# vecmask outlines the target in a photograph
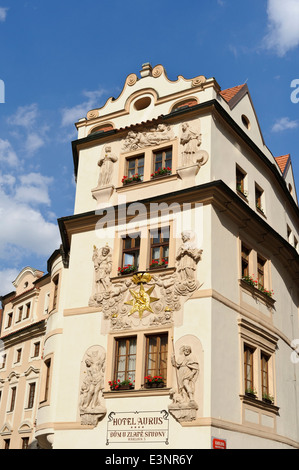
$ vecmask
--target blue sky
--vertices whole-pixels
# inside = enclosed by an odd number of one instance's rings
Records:
[[[291,153],[298,190],[299,172],[299,103],[291,101],[291,92],[299,98],[291,84],[295,80],[299,80],[299,0],[192,0],[178,1],[136,0],[118,1],[87,0],[83,3],[76,0],[0,0],[0,79],[5,85],[5,102],[0,104],[0,296],[13,290],[12,282],[23,267],[30,266],[45,271],[47,260],[60,243],[57,218],[73,214],[75,188],[71,147],[71,141],[76,138],[75,122],[93,108],[102,106],[110,96],[118,97],[128,74],[139,72],[143,63],[163,64],[170,80],[175,80],[179,74],[188,79],[198,75],[215,78],[223,89],[247,82],[266,143],[275,156]]]

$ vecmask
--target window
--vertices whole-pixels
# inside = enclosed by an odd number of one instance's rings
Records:
[[[17,349],[16,354],[16,361],[14,362],[19,363],[21,361],[22,351],[21,347],[20,349]]]
[[[24,437],[26,438],[22,438],[22,449],[28,449],[29,447],[29,437]]]
[[[40,348],[40,342],[36,342],[38,343],[34,343],[34,347],[33,356],[34,358],[39,356]]]
[[[49,360],[45,361],[46,370],[46,374],[45,391],[44,399],[46,402],[49,398],[49,389],[50,383],[51,365],[51,359],[47,359]]]
[[[16,321],[20,322],[22,320],[23,310],[23,306],[22,306],[18,308],[18,320]]]
[[[262,397],[265,398],[269,396],[269,356],[263,353],[261,353],[261,379]]]
[[[7,317],[7,323],[6,328],[7,328],[11,327],[12,323],[12,321],[13,313],[9,313]]]
[[[247,248],[242,242],[241,264],[242,264],[241,268],[242,274],[242,278],[250,276],[249,275],[249,258],[251,249]]]
[[[30,315],[31,304],[29,302],[27,305],[26,303],[25,310],[26,308],[25,319],[28,319]]]
[[[136,233],[138,234],[133,234],[129,235],[124,238],[123,237],[122,259],[122,268],[124,268],[130,266],[136,267],[137,270],[139,265],[140,242],[140,233]]]
[[[169,257],[169,227],[165,227],[163,228],[155,229],[151,231],[151,236],[150,259],[150,268],[152,268],[163,265],[166,266],[168,265]]]
[[[123,381],[129,379],[133,381],[135,380],[136,360],[136,349],[137,337],[128,337],[130,338],[118,339],[116,341],[115,370],[114,373],[114,380],[118,380]]]
[[[168,334],[155,335],[151,335],[146,337],[146,356],[145,363],[146,367],[145,372],[145,376],[151,375],[152,376],[161,376],[165,382],[167,378],[167,367],[168,345]]]
[[[287,224],[287,238],[289,243],[291,243],[292,237],[292,233],[291,229]]]
[[[155,175],[155,172],[159,173],[159,170],[163,170],[164,168],[169,169],[168,174],[170,173],[172,166],[172,148],[167,148],[169,149],[161,150],[154,152],[153,169]]]
[[[10,439],[4,439],[4,449],[9,449],[10,447]]]
[[[254,390],[253,371],[253,358],[254,352],[253,348],[250,347],[246,345],[244,347],[244,376],[245,384],[244,382],[245,389],[245,393],[250,393],[254,394]]]
[[[263,213],[264,212],[263,207],[263,200],[262,202],[263,196],[263,191],[259,186],[255,185],[255,200],[256,208]]]
[[[298,239],[297,241],[296,237],[294,237],[294,247],[297,252],[298,250]]]
[[[144,155],[141,155],[136,157],[128,159],[127,162],[126,176],[127,181],[123,180],[124,184],[126,184],[131,181],[131,177],[132,179],[136,175],[138,180],[143,181],[144,173]]]
[[[259,326],[255,325],[246,319],[241,320],[239,324],[241,341],[241,351],[243,351],[242,363],[243,367],[243,395],[242,400],[246,401],[244,394],[255,399],[258,407],[260,407],[260,402],[262,401],[268,404],[274,404],[274,400],[273,393],[275,389],[275,353],[278,341],[278,336],[273,335],[273,333]],[[254,406],[254,400],[250,399],[250,404]]]
[[[265,260],[258,255],[257,260],[258,281],[258,287],[265,287],[265,268],[266,260]]]
[[[14,411],[16,396],[16,389],[17,391],[16,387],[12,387],[11,392],[11,398],[10,407],[9,411],[11,412]]]
[[[57,275],[53,280],[54,286],[53,303],[53,310],[57,308],[58,292],[59,279],[59,275]]]
[[[6,365],[6,362],[7,356],[5,353],[4,356],[3,354],[1,358],[0,356],[0,369],[4,369]]]
[[[36,387],[36,383],[32,383],[30,384],[29,385],[29,392],[28,403],[27,407],[28,409],[32,409],[34,404],[35,391]]]
[[[241,168],[237,166],[236,169],[236,187],[237,191],[247,197],[247,193],[245,189],[245,182],[246,174]]]

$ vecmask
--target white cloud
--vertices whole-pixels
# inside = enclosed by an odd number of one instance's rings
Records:
[[[6,20],[8,8],[2,7],[0,7],[0,22],[4,22]]]
[[[22,148],[25,153],[30,156],[36,153],[39,149],[45,145],[49,128],[46,124],[41,124],[39,115],[40,115],[37,104],[33,103],[34,104],[19,107],[14,115],[10,116],[7,120],[8,124],[14,128],[13,134],[16,138],[23,139]],[[18,131],[22,128],[24,132]]]
[[[287,130],[294,129],[299,127],[299,121],[294,120],[290,120],[288,117],[284,117],[279,119],[278,119],[273,126],[272,129],[273,132],[281,132]]]
[[[27,128],[31,128],[35,123],[38,116],[38,109],[37,104],[33,103],[33,104],[25,106],[19,107],[14,115],[8,118],[8,123],[15,126],[19,126]]]
[[[16,269],[5,269],[0,271],[0,295],[5,295],[9,293],[14,291],[15,289],[12,283],[17,277],[19,273],[20,272]]]
[[[298,26],[299,22],[299,0],[268,0],[267,12],[268,16],[268,32],[264,39],[266,48],[275,50],[279,56],[284,56],[289,50],[299,45],[299,30]]]
[[[17,186],[15,196],[15,200],[23,203],[32,204],[44,204],[50,206],[51,203],[48,190],[48,186],[53,182],[53,178],[48,177],[44,176],[39,173],[31,173],[26,175],[21,176],[20,179],[21,184]]]
[[[18,158],[9,141],[5,140],[4,140],[0,138],[0,162],[1,162],[10,166],[16,166],[19,162]]]
[[[31,133],[27,135],[27,136],[25,144],[25,149],[27,153],[32,154],[39,150],[39,149],[45,145],[45,140],[39,135],[35,133]]]
[[[11,250],[11,246],[16,248],[20,256],[25,255],[34,254],[40,256],[49,256],[53,251],[59,247],[60,243],[60,238],[57,224],[51,223],[45,220],[45,219],[40,211],[31,207],[26,203],[17,201],[8,195],[0,187],[0,214],[1,220],[0,243],[0,258],[5,259],[7,254],[7,250]]]
[[[88,91],[84,91],[82,95],[86,97],[86,100],[81,103],[69,108],[64,108],[61,110],[62,116],[62,126],[65,127],[72,125],[80,119],[86,116],[87,112],[96,107],[100,107],[99,100],[105,92],[105,90],[101,90]]]

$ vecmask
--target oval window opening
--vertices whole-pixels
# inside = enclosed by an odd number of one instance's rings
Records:
[[[134,106],[137,111],[142,110],[148,107],[151,103],[151,98],[149,97],[145,97],[141,98],[134,103]]]
[[[241,116],[241,117],[243,125],[248,129],[250,129],[250,122],[248,118],[244,115]]]

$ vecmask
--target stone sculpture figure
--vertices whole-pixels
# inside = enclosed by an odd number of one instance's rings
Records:
[[[176,360],[175,355],[172,356],[172,365],[177,369],[178,389],[184,403],[194,402],[195,383],[198,377],[199,373],[199,365],[197,360],[193,354],[190,346],[183,345],[180,349],[180,354]]]
[[[111,148],[110,146],[106,146],[104,156],[99,159],[98,164],[101,170],[98,182],[98,187],[108,186],[111,182],[113,171],[113,164],[118,161],[118,157],[111,152]]]
[[[181,234],[183,242],[179,249],[176,257],[177,265],[177,270],[180,281],[184,283],[190,281],[194,281],[196,277],[196,269],[197,263],[201,260],[201,256],[203,251],[197,248],[192,238],[195,238],[191,232],[186,231]]]
[[[129,131],[123,145],[123,151],[131,151],[153,145],[157,145],[173,138],[171,127],[161,123],[155,128],[146,129],[145,131],[139,132]]]
[[[94,245],[93,258],[95,272],[95,276],[96,294],[99,294],[103,292],[108,292],[110,285],[110,275],[112,268],[112,255],[110,247],[107,245],[98,250]]]
[[[196,413],[198,409],[198,406],[194,398],[196,382],[199,376],[199,363],[192,351],[191,347],[188,345],[183,345],[179,351],[179,356],[176,358],[174,353],[171,358],[173,367],[176,369],[177,384],[178,390],[176,393],[174,389],[171,390],[171,397],[173,401],[169,408],[170,413],[179,421],[191,421],[196,419]]]
[[[201,139],[201,134],[197,134],[195,131],[191,130],[188,123],[182,123],[182,130],[180,143],[183,145],[182,158],[182,163],[183,167],[195,164],[197,159],[195,158],[199,151],[202,140]]]
[[[104,387],[104,377],[106,357],[105,352],[98,349],[86,354],[85,362],[84,379],[81,386],[80,393],[80,406],[81,424],[96,425],[99,419],[100,419],[106,414],[106,410],[101,403],[100,396]]]

